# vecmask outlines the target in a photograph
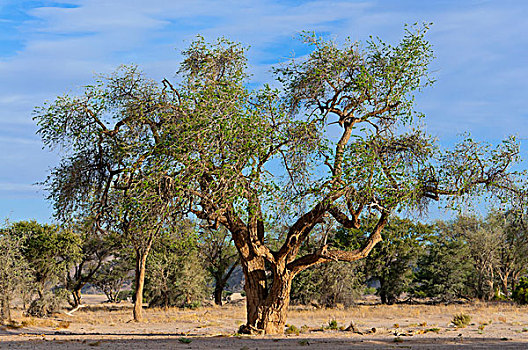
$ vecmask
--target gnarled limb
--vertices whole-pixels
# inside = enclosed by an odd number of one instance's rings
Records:
[[[321,248],[317,251],[311,254],[309,254],[297,259],[287,265],[287,267],[294,275],[313,265],[333,261],[343,261],[352,262],[366,257],[378,242],[382,240],[381,232],[387,223],[388,222],[389,212],[383,211],[376,225],[370,234],[368,240],[361,248],[350,251],[345,251],[337,249],[331,249],[326,245]]]

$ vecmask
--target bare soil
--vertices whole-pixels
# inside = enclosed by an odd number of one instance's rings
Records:
[[[86,349],[90,348],[107,349],[273,349],[287,348],[292,349],[459,349],[528,349],[528,307],[521,307],[508,303],[478,303],[447,305],[387,305],[366,304],[349,308],[317,309],[306,307],[291,307],[288,319],[294,334],[278,336],[242,336],[235,333],[245,318],[245,309],[243,300],[220,307],[206,307],[194,310],[166,309],[145,309],[145,323],[132,322],[132,305],[128,303],[112,304],[101,303],[105,297],[86,295],[83,300],[87,306],[69,315],[62,313],[50,318],[42,319],[23,317],[21,310],[14,310],[15,323],[11,326],[0,327],[0,349]],[[462,313],[471,316],[471,323],[465,328],[455,327],[451,322],[454,315]],[[356,331],[345,331],[352,321],[356,325]],[[338,329],[329,329],[332,323]]]

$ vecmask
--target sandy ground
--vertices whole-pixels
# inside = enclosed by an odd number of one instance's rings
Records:
[[[200,308],[196,310],[162,309],[146,309],[144,323],[131,322],[131,305],[125,303],[114,305],[100,304],[101,296],[84,296],[87,307],[75,312],[72,317],[62,313],[47,319],[28,318],[21,315],[21,311],[14,311],[14,318],[21,327],[0,327],[0,349],[119,349],[123,348],[138,349],[336,349],[528,349],[528,307],[519,307],[506,303],[451,305],[395,305],[391,306],[375,305],[360,305],[347,309],[316,309],[292,307],[289,313],[289,324],[297,327],[302,333],[282,336],[242,336],[234,334],[246,316],[243,302],[217,307]],[[473,321],[465,328],[456,328],[451,323],[454,314],[469,314]],[[338,327],[345,328],[353,321],[361,334],[348,331],[327,329],[332,319],[337,322]]]

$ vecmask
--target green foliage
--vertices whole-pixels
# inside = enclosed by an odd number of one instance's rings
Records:
[[[58,288],[53,291],[45,291],[42,296],[32,301],[28,308],[26,312],[27,315],[35,317],[49,317],[56,313],[59,313],[63,304],[68,300],[68,292],[62,288]]]
[[[339,304],[346,306],[351,306],[361,294],[363,288],[364,276],[362,270],[362,264],[359,262],[353,264],[344,262],[336,262],[310,268],[298,274],[292,282],[291,297],[291,302],[306,305],[311,303],[322,307],[335,307]]]
[[[179,337],[181,338],[178,338],[178,341],[181,343],[186,344],[190,344],[192,341],[192,339],[183,337]]]
[[[471,320],[471,316],[466,314],[461,313],[459,314],[455,314],[453,317],[452,322],[456,327],[460,328],[464,328],[468,326],[470,324]]]
[[[469,286],[469,281],[472,273],[472,263],[467,258],[469,253],[467,244],[456,237],[450,237],[446,231],[438,230],[428,246],[425,254],[418,259],[416,277],[413,292],[416,296],[424,296],[433,298],[444,301],[451,301],[457,298],[466,297],[471,294]]]
[[[525,275],[528,270],[528,228],[526,224],[526,214],[519,208],[515,208],[505,212],[495,212],[490,215],[489,219],[494,227],[499,227],[498,233],[501,235],[497,249],[498,262],[496,267],[496,271],[500,281],[501,291],[505,297],[509,297],[513,290],[519,276]]]
[[[381,298],[382,303],[387,304],[393,304],[403,292],[407,292],[412,282],[414,276],[413,271],[416,270],[416,262],[421,253],[424,248],[424,242],[428,241],[429,236],[432,232],[432,227],[418,223],[414,223],[407,219],[401,219],[394,217],[383,231],[383,241],[378,243],[366,260],[366,275],[371,279],[376,279],[381,283],[377,293]]]
[[[325,328],[332,330],[338,330],[339,328],[337,321],[334,319],[333,319],[328,322],[328,326]]]
[[[32,277],[31,270],[27,261],[22,252],[22,243],[24,239],[24,235],[15,235],[7,222],[7,228],[0,230],[0,292],[0,321],[10,321],[11,316],[10,311],[11,303],[13,298],[19,295],[23,295],[23,292],[28,289]]]
[[[119,302],[127,297],[125,296],[121,290],[124,283],[132,278],[130,275],[134,267],[134,263],[132,257],[130,256],[130,252],[122,251],[116,251],[112,259],[105,261],[95,274],[92,283],[101,291],[105,294],[109,302]]]
[[[373,287],[366,287],[363,294],[366,295],[373,295],[377,293],[377,288]]]
[[[528,304],[528,277],[522,277],[513,292],[512,296],[514,301],[515,301],[519,304],[523,305]]]
[[[489,217],[485,220],[476,217],[464,216],[459,216],[455,219],[444,226],[444,230],[451,236],[463,242],[465,242],[468,248],[468,260],[472,265],[472,272],[468,284],[471,288],[471,293],[467,296],[476,297],[482,300],[491,300],[495,292],[494,281],[495,283],[495,274],[499,261],[498,250],[500,242],[503,238],[502,225],[495,220]]]
[[[49,315],[57,311],[64,299],[51,291],[64,277],[69,270],[81,257],[81,238],[71,230],[54,225],[39,224],[34,221],[22,221],[11,224],[9,228],[14,236],[21,241],[21,252],[29,267],[32,282],[30,291],[37,294],[38,298],[29,305],[27,312],[32,315]]]
[[[19,237],[22,241],[22,253],[27,260],[34,274],[34,280],[40,290],[58,281],[66,272],[80,257],[80,249],[81,241],[78,235],[68,229],[63,229],[57,226],[44,224],[39,224],[34,221],[22,221],[11,224],[10,228],[15,236]]]
[[[179,225],[163,232],[158,242],[154,245],[147,262],[148,267],[145,286],[145,295],[150,307],[164,307],[175,306],[192,308],[199,304],[208,294],[207,279],[206,272],[203,266],[203,262],[199,256],[195,232],[192,223],[184,221]]]
[[[284,332],[287,335],[299,335],[301,332],[301,330],[297,327],[294,325],[286,325],[286,328]]]

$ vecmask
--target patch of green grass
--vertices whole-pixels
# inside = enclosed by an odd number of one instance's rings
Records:
[[[426,329],[425,332],[426,333],[431,332],[438,333],[440,332],[440,328],[428,328],[430,329]]]
[[[177,340],[181,343],[188,344],[192,342],[192,339],[187,338],[183,337],[181,337]]]

